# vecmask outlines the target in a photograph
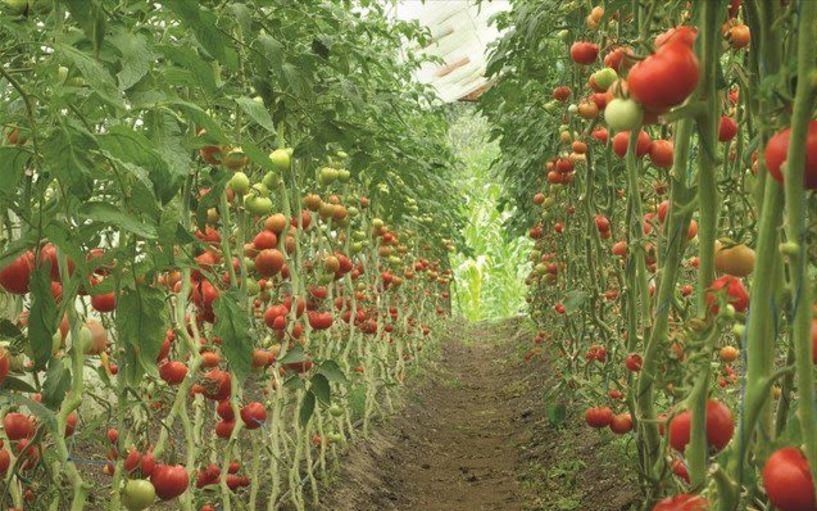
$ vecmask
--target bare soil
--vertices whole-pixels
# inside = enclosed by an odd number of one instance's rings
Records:
[[[627,476],[632,468],[622,466],[628,462],[626,439],[613,437],[609,432],[598,433],[587,428],[579,414],[569,412],[559,428],[550,424],[545,409],[545,392],[550,379],[547,361],[538,357],[526,364],[521,354],[530,347],[531,327],[524,320],[515,318],[499,322],[454,325],[444,340],[438,362],[405,389],[402,410],[379,425],[369,437],[354,444],[341,462],[340,473],[336,474],[314,511],[480,511],[589,510],[600,511],[625,511],[637,508],[637,483]],[[570,396],[559,396],[570,410]]]

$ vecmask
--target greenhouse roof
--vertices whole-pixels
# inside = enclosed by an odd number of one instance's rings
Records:
[[[398,19],[418,20],[421,25],[429,29],[434,41],[423,50],[426,54],[441,58],[445,63],[427,63],[417,73],[417,77],[421,82],[431,84],[443,101],[475,100],[489,85],[485,75],[488,47],[501,34],[491,23],[491,17],[511,7],[507,0],[487,0],[480,2],[473,0],[401,0],[395,7],[395,14]]]

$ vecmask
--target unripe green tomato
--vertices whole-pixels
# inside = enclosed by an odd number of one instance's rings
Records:
[[[356,242],[352,243],[351,248],[353,254],[355,254],[359,253],[363,250],[364,246],[363,242]]]
[[[570,34],[568,30],[564,29],[557,32],[557,37],[558,37],[563,41],[568,41]]]
[[[616,71],[608,66],[604,68],[595,72],[592,76],[597,86],[603,90],[607,90],[618,79],[618,75]]]
[[[569,125],[565,124],[561,124],[558,131],[561,132],[568,131],[569,129]]]
[[[247,272],[251,272],[255,270],[255,263],[253,258],[245,257],[244,259],[245,267]]]
[[[723,316],[728,319],[734,318],[736,313],[736,311],[733,305],[731,304],[727,304],[724,308],[723,312]]]
[[[83,353],[88,351],[91,347],[93,339],[93,335],[91,331],[87,326],[83,325],[80,329],[78,339],[79,342],[77,343]]]
[[[333,403],[329,408],[328,410],[331,416],[337,417],[341,416],[345,413],[344,412],[343,408],[338,405],[337,403]]]
[[[67,79],[69,75],[69,68],[68,68],[64,66],[59,66],[58,69],[57,76],[58,74],[58,79],[60,83],[64,83]]]
[[[273,204],[271,199],[266,197],[258,197],[254,195],[247,195],[246,194],[244,204],[249,212],[255,215],[265,215],[271,213],[273,210]]]
[[[156,496],[154,486],[150,481],[143,479],[130,479],[126,485],[123,494],[123,503],[128,511],[141,511],[149,507],[154,501]]]
[[[255,103],[262,105],[264,104],[264,101],[262,97],[258,95],[257,95],[252,98]]]
[[[348,208],[347,209],[347,213],[350,218],[354,218],[358,216],[359,215],[359,211],[356,207],[352,206]]]
[[[244,172],[238,171],[232,177],[229,182],[229,186],[231,190],[238,194],[243,195],[249,192],[250,188],[250,181],[248,177]]]
[[[555,200],[551,197],[546,197],[544,203],[543,201],[542,208],[545,209],[549,208],[554,204]]]
[[[787,241],[779,245],[779,249],[782,254],[788,256],[795,256],[799,255],[801,249],[799,244],[794,241]]]
[[[332,182],[337,179],[339,175],[337,170],[331,167],[322,167],[319,172],[319,182],[322,184],[328,184]]]
[[[385,224],[383,220],[379,218],[375,218],[372,220],[372,224],[373,228],[378,229],[378,230],[385,226]]]
[[[344,151],[338,151],[337,153],[337,157],[341,159],[345,159],[348,158],[348,154]]]
[[[544,108],[545,111],[552,113],[558,110],[559,106],[559,102],[555,100],[552,100],[545,103]]]
[[[614,98],[606,107],[604,113],[605,119],[609,127],[615,131],[630,130],[637,128],[641,125],[643,117],[643,113],[639,104],[631,99],[626,99]]]
[[[537,274],[543,275],[548,272],[547,271],[547,267],[544,263],[539,263],[535,265],[535,270]]]
[[[366,239],[367,238],[366,233],[360,230],[357,230],[352,232],[352,239],[356,241],[362,241]]]
[[[253,278],[248,278],[245,282],[246,291],[249,296],[254,296],[260,292],[260,287],[258,283]]]
[[[349,170],[345,169],[339,169],[337,172],[337,179],[341,182],[347,182],[351,179],[351,174]]]
[[[274,189],[278,187],[278,185],[282,183],[282,179],[274,172],[270,171],[265,174],[260,183],[265,187],[270,190]]]
[[[389,256],[389,262],[395,265],[397,265],[401,264],[402,261],[400,257],[392,255],[393,256]]]
[[[252,184],[252,191],[259,196],[265,197],[270,194],[270,189],[262,182],[258,183]]]
[[[745,325],[740,323],[737,323],[733,325],[732,331],[735,336],[739,339],[742,338],[745,332]]]
[[[327,435],[328,441],[329,439],[331,443],[341,443],[345,440],[344,436],[340,433],[329,433],[331,434]]]
[[[289,169],[291,164],[291,160],[292,150],[288,148],[280,148],[275,150],[270,153],[269,157],[274,167],[280,172],[285,171]]]
[[[575,104],[570,104],[568,107],[568,113],[573,114],[577,113],[578,109],[578,106]]]

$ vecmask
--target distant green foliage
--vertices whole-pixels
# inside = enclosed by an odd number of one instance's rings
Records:
[[[457,105],[452,108],[449,138],[456,154],[462,161],[463,166],[457,186],[463,199],[463,213],[469,220],[462,233],[465,240],[465,251],[451,255],[450,261],[456,277],[456,285],[453,291],[453,301],[455,310],[470,320],[495,319],[515,315],[524,308],[525,288],[524,279],[529,270],[525,255],[530,248],[530,241],[523,237],[517,238],[505,235],[503,223],[513,212],[500,210],[496,207],[503,189],[498,178],[490,169],[491,164],[499,155],[499,144],[495,141],[489,141],[489,128],[486,119],[473,108],[467,105]]]

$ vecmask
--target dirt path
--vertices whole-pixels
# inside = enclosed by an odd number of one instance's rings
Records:
[[[636,491],[633,486],[622,480],[615,464],[622,462],[615,443],[587,428],[580,417],[569,417],[560,428],[552,427],[546,416],[543,396],[547,388],[550,373],[545,360],[526,364],[522,356],[530,346],[531,330],[524,320],[512,319],[494,323],[454,325],[442,344],[440,358],[404,390],[405,404],[396,416],[374,427],[368,439],[355,443],[341,461],[341,471],[334,478],[315,511],[488,511],[579,510],[615,511],[631,509]]]
[[[322,509],[343,510],[391,509],[398,510],[459,511],[494,510],[521,511],[523,499],[514,470],[518,465],[516,444],[520,433],[520,409],[509,383],[515,376],[508,373],[508,365],[518,359],[516,351],[508,351],[512,345],[505,336],[518,335],[512,322],[504,326],[486,330],[484,323],[463,326],[457,334],[460,338],[444,344],[438,368],[431,371],[425,383],[410,396],[410,401],[398,417],[382,431],[376,433],[366,446],[354,450],[344,461],[344,473],[338,479],[342,482],[324,500]]]

